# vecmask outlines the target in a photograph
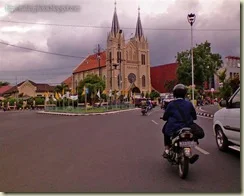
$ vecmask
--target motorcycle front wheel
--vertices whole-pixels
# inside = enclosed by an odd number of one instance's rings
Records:
[[[187,177],[189,168],[189,158],[184,155],[182,155],[182,157],[179,162],[179,176],[183,179],[185,179]]]

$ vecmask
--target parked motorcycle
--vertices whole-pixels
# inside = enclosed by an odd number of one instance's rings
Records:
[[[197,145],[199,141],[194,141],[194,138],[192,133],[191,132],[191,128],[186,127],[179,130],[176,135],[171,138],[171,142],[172,142],[171,146],[169,150],[169,154],[166,159],[173,165],[178,165],[179,176],[183,179],[187,177],[189,169],[189,163],[193,164],[199,157],[199,155],[193,155],[192,157],[192,152],[191,148]],[[159,118],[162,119],[162,117]]]

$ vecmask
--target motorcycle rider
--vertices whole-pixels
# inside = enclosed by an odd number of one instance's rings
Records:
[[[147,103],[146,101],[148,108],[148,110],[151,110],[153,108],[152,103],[153,102],[149,99],[147,99]]]
[[[184,111],[188,124],[194,123],[192,122],[197,119],[196,111],[193,105],[190,101],[185,100],[185,97],[187,93],[187,88],[182,84],[177,84],[173,89],[173,94],[175,98],[175,100],[171,101],[168,105],[164,113],[163,118],[164,121],[167,121],[164,126],[162,131],[164,135],[164,141],[165,149],[163,155],[164,158],[167,158],[169,154],[169,149],[171,144],[171,140],[170,137],[174,135],[180,129],[186,127],[186,123],[185,122],[181,120],[181,116],[178,110],[175,105],[176,104]],[[190,159],[190,162],[193,163],[199,158],[199,155],[194,154]]]

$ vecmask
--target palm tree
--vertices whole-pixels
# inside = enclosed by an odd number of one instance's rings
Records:
[[[64,92],[69,91],[69,88],[67,84],[63,83],[60,84],[62,85],[57,85],[54,90],[55,92],[60,93]]]

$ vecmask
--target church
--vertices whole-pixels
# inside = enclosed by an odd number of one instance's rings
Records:
[[[150,61],[149,48],[147,39],[144,35],[140,16],[140,10],[138,7],[138,16],[134,36],[127,43],[124,36],[123,29],[120,29],[119,21],[118,16],[116,10],[116,3],[113,16],[111,29],[107,36],[107,46],[105,51],[100,51],[85,58],[74,70],[71,77],[63,82],[67,84],[70,83],[72,88],[76,94],[77,90],[77,86],[80,81],[84,79],[87,75],[92,73],[101,76],[105,80],[106,86],[106,95],[113,91],[119,92],[123,95],[127,95],[132,93],[138,94],[142,94],[150,93],[152,89],[151,85],[150,70]]]

